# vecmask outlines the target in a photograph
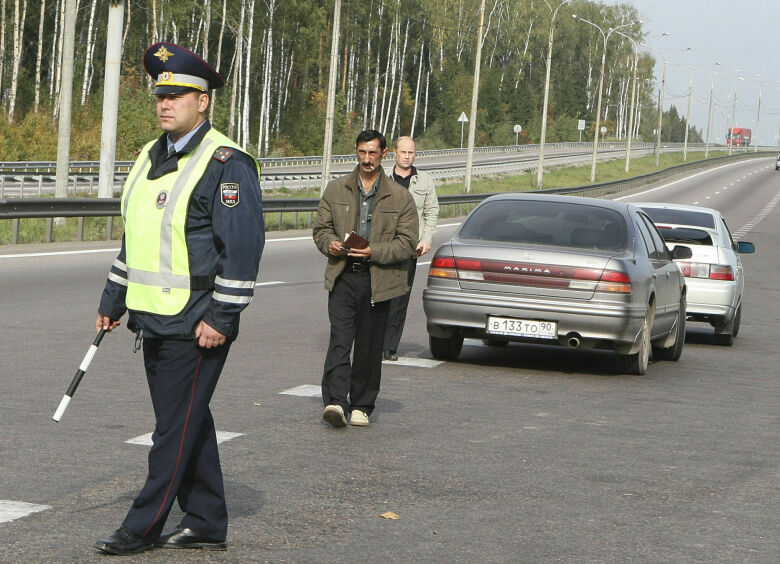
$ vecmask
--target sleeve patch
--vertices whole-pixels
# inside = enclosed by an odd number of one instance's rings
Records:
[[[220,200],[223,205],[230,208],[237,206],[239,203],[239,183],[222,183],[220,186]]]
[[[216,149],[212,157],[216,160],[223,163],[227,162],[233,155],[234,151],[233,149],[224,146]]]

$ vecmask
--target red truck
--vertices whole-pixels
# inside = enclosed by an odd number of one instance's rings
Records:
[[[751,141],[751,129],[738,127],[734,127],[729,129],[726,136],[726,145],[732,145],[736,147],[743,146],[749,146]]]

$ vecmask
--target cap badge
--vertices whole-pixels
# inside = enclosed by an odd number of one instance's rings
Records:
[[[171,57],[175,55],[167,50],[165,46],[161,46],[159,50],[153,55],[159,58],[161,62],[165,63]]]
[[[165,82],[172,81],[173,77],[173,73],[169,72],[170,71],[166,71],[161,73],[158,75],[158,82]]]

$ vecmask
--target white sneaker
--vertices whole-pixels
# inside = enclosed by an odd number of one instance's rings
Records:
[[[355,426],[369,426],[369,419],[367,414],[361,410],[356,409],[351,412],[349,424]]]
[[[332,404],[325,407],[323,413],[323,418],[331,425],[338,428],[347,426],[347,420],[343,408],[339,405]]]

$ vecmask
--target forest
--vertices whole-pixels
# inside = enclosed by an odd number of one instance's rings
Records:
[[[201,54],[227,80],[227,87],[213,92],[210,116],[215,126],[259,156],[322,155],[329,65],[337,63],[335,153],[350,153],[356,133],[365,128],[379,129],[390,139],[412,134],[421,149],[458,147],[462,136],[458,115],[470,111],[480,8],[480,0],[342,0],[337,61],[330,61],[334,2],[318,0],[125,0],[122,42],[122,77],[116,158],[131,160],[144,143],[158,135],[150,80],[142,66],[143,52],[156,41],[171,41]],[[601,31],[571,16],[589,20],[604,29],[617,28],[607,42],[601,118],[608,139],[626,139],[630,122],[632,79],[636,63],[635,136],[650,141],[657,123],[658,84],[653,76],[654,56],[642,43],[648,37],[632,5],[606,5],[590,0],[486,0],[476,138],[477,146],[515,144],[514,124],[522,125],[519,143],[539,143],[548,46],[553,36],[546,141],[578,141],[577,120],[587,121],[582,140],[592,139],[604,42]],[[61,76],[65,0],[0,0],[0,152],[3,160],[54,160]],[[102,94],[108,8],[118,0],[77,0],[77,15],[71,159],[90,160],[99,158]],[[662,135],[664,141],[683,141],[686,120],[674,106],[665,114]],[[691,127],[689,142],[701,142],[701,132]]]

